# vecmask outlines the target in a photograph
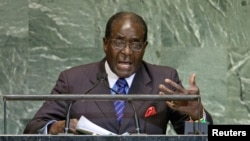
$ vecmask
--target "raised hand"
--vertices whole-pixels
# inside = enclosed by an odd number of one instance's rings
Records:
[[[171,108],[175,110],[177,110],[188,115],[189,115],[192,120],[198,120],[198,119],[203,117],[203,106],[200,100],[199,102],[195,100],[196,101],[166,101],[166,104]],[[170,85],[176,90],[174,91],[172,90],[167,87],[163,84],[160,84],[159,87],[160,91],[159,94],[162,95],[168,94],[169,95],[183,94],[184,95],[199,95],[199,89],[195,82],[195,78],[196,76],[197,75],[193,74],[190,76],[189,83],[190,87],[187,89],[178,84],[173,81],[169,79],[165,79],[165,82]],[[197,114],[200,113],[200,115]]]

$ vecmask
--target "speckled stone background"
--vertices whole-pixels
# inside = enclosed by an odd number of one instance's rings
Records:
[[[49,94],[60,72],[65,69],[74,66],[100,60],[104,55],[102,48],[102,37],[104,36],[105,24],[110,16],[115,13],[122,10],[133,11],[143,16],[148,24],[149,30],[149,34],[148,38],[149,44],[144,59],[152,63],[175,67],[178,71],[185,87],[188,87],[188,80],[191,73],[195,72],[197,75],[197,83],[200,87],[202,99],[205,107],[212,114],[215,124],[250,124],[250,22],[250,0],[104,0],[0,0],[0,96],[15,94],[21,95],[26,94]],[[26,123],[34,114],[42,103],[41,101],[9,101],[7,104],[7,134],[21,134]],[[3,102],[1,99],[0,104],[0,134],[3,134]],[[166,134],[175,134],[170,127]]]

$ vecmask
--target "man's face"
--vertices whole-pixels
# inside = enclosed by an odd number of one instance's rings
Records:
[[[146,46],[147,46],[147,42],[143,42],[144,35],[144,31],[143,26],[135,22],[135,20],[134,20],[129,17],[122,17],[124,18],[118,20],[114,22],[111,31],[112,31],[111,35],[109,39],[104,38],[103,41],[104,52],[106,53],[107,61],[112,71],[120,77],[128,77],[132,74],[136,72],[139,68],[141,64]],[[138,47],[138,42],[141,47],[141,49],[136,51],[131,49],[136,43]],[[121,44],[121,42],[126,44],[124,48],[118,48],[119,44]]]

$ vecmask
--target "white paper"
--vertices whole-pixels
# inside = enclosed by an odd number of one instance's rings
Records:
[[[116,135],[116,134],[109,131],[97,125],[89,120],[84,116],[81,116],[81,117],[78,122],[76,126],[76,130],[83,133],[87,134],[98,135]]]

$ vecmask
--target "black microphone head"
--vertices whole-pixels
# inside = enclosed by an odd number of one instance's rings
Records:
[[[97,73],[97,80],[100,81],[106,81],[107,79],[107,73],[103,72],[101,73]]]

